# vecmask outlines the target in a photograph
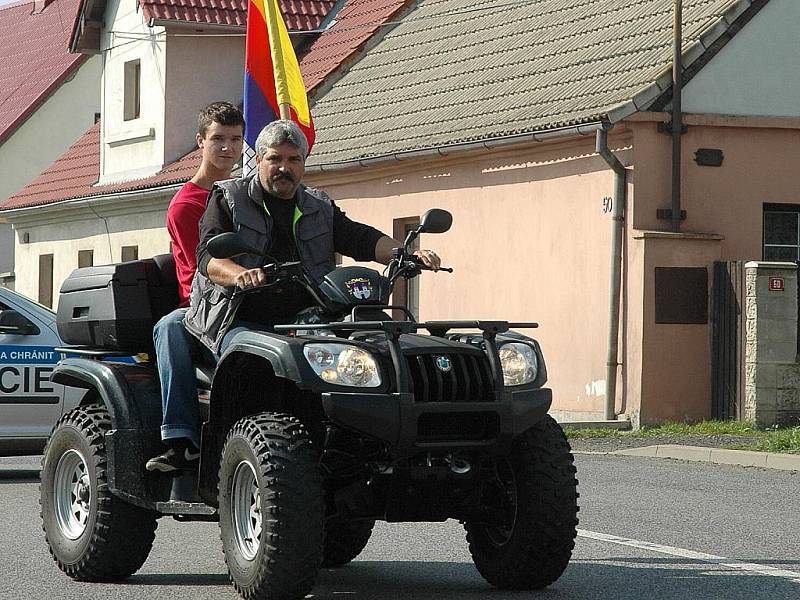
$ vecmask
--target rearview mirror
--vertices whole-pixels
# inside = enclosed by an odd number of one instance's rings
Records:
[[[449,230],[452,224],[452,214],[445,210],[434,208],[425,212],[421,218],[419,228],[421,233],[443,233]]]
[[[232,258],[244,254],[253,254],[259,256],[263,253],[251,247],[242,240],[238,233],[231,232],[219,234],[210,239],[207,244],[207,249],[210,255],[214,258],[221,259]]]

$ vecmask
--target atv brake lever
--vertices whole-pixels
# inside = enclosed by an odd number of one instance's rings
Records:
[[[436,272],[441,271],[452,273],[454,269],[446,267],[440,267],[434,271],[434,270],[423,263],[418,257],[414,257],[412,261],[408,261],[413,263],[415,269],[419,271],[423,270]]]

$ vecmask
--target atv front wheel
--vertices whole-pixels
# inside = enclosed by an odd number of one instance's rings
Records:
[[[482,509],[486,519],[466,522],[467,539],[474,563],[481,574],[489,583],[503,589],[526,590],[545,588],[560,577],[570,560],[577,531],[578,496],[574,462],[569,445],[559,425],[548,414],[542,421],[515,440],[510,455],[497,458],[486,471],[481,495]]]
[[[334,517],[326,521],[324,532],[324,547],[322,563],[322,567],[329,568],[338,568],[350,562],[359,555],[369,541],[375,522],[374,520],[349,520],[344,518]]]
[[[289,414],[263,413],[239,420],[230,430],[223,449],[219,475],[219,505],[221,538],[226,562],[233,585],[242,597],[250,599],[291,600],[303,598],[313,587],[321,561],[323,541],[323,500],[321,478],[318,468],[318,456],[302,423]]]
[[[106,471],[107,462],[104,435],[111,425],[106,408],[98,405],[80,406],[66,414],[57,422],[44,450],[41,473],[40,494],[41,520],[50,552],[61,571],[77,580],[99,582],[121,581],[138,570],[146,560],[151,549],[157,525],[156,513],[126,503],[110,494]]]

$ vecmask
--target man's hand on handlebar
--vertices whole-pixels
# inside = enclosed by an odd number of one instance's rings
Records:
[[[441,259],[436,253],[431,250],[425,249],[421,249],[416,251],[412,254],[417,257],[422,264],[430,270],[437,271],[441,268]]]
[[[267,277],[263,269],[259,267],[245,270],[239,273],[235,278],[235,285],[241,289],[249,289],[257,287],[266,283],[267,281]]]

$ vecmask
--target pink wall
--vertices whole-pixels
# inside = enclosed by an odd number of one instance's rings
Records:
[[[721,257],[726,260],[760,260],[762,252],[762,203],[800,203],[800,190],[797,184],[797,170],[800,163],[800,119],[752,119],[721,117],[714,118],[688,115],[685,120],[690,124],[682,140],[682,208],[687,211],[687,218],[681,228],[686,231],[720,233],[726,238],[722,241]],[[633,225],[637,230],[668,229],[670,223],[656,219],[656,208],[669,208],[671,193],[670,165],[671,147],[670,136],[656,132],[656,122],[640,122],[629,124],[634,133],[637,186]],[[721,167],[698,166],[693,159],[698,148],[716,148],[723,151],[724,159]],[[748,123],[765,127],[746,127]]]
[[[687,218],[681,225],[681,232],[715,234],[708,236],[653,235],[644,232],[669,229],[669,222],[656,220],[656,208],[670,208],[671,188],[671,151],[670,136],[657,132],[655,122],[630,122],[634,137],[635,175],[635,196],[632,215],[633,237],[628,276],[628,325],[635,327],[637,307],[630,304],[641,302],[642,354],[625,358],[628,365],[641,361],[640,378],[627,374],[626,396],[634,399],[639,395],[642,423],[652,423],[666,420],[696,420],[710,417],[710,325],[656,325],[654,314],[654,268],[661,266],[707,266],[712,281],[714,260],[754,260],[762,257],[762,203],[800,203],[794,175],[800,160],[800,122],[795,119],[756,119],[687,115],[688,131],[683,137],[681,207],[687,211]],[[698,148],[721,149],[725,158],[721,167],[698,166],[693,159]],[[637,118],[661,118],[666,115],[641,116]]]
[[[636,284],[643,292],[641,368],[639,406],[642,423],[657,423],[665,420],[684,421],[695,421],[710,417],[710,329],[708,324],[655,324],[655,267],[709,267],[709,299],[713,272],[709,266],[719,258],[721,240],[716,236],[697,236],[636,232],[638,252],[644,255],[644,267]]]
[[[539,321],[541,327],[533,333],[542,344],[554,393],[554,410],[568,410],[577,416],[602,415],[605,393],[611,217],[603,211],[603,198],[613,194],[613,173],[594,152],[594,137],[577,140],[523,145],[443,157],[417,159],[337,172],[308,174],[307,182],[327,190],[350,216],[391,233],[393,219],[421,215],[428,207],[442,207],[454,213],[454,226],[448,234],[423,236],[422,245],[436,249],[454,274],[423,274],[420,284],[421,319],[473,318]],[[611,146],[629,168],[628,203],[624,253],[620,367],[616,409],[648,423],[666,419],[693,420],[710,417],[709,325],[656,325],[654,315],[654,268],[661,266],[705,266],[709,269],[714,260],[757,259],[761,257],[763,202],[800,202],[794,175],[800,160],[800,120],[752,119],[687,115],[688,131],[683,138],[683,208],[689,212],[681,231],[714,235],[659,235],[648,232],[668,230],[669,222],[656,220],[656,209],[670,207],[670,136],[656,132],[656,120],[665,120],[662,114],[644,114],[612,130]],[[720,148],[724,154],[723,167],[699,167],[693,160],[697,148]]]
[[[310,174],[307,181],[328,191],[351,217],[374,225],[386,232],[392,231],[392,219],[419,215],[432,206],[452,211],[455,223],[448,234],[423,236],[422,245],[436,250],[455,271],[452,275],[424,273],[420,285],[421,319],[472,318],[538,321],[541,327],[533,333],[542,344],[555,397],[554,408],[581,411],[602,411],[604,397],[611,217],[603,211],[602,199],[613,193],[613,174],[594,152],[594,137],[576,142],[518,147],[511,151],[483,152],[454,158],[395,163],[380,170],[373,168],[338,174]]]

